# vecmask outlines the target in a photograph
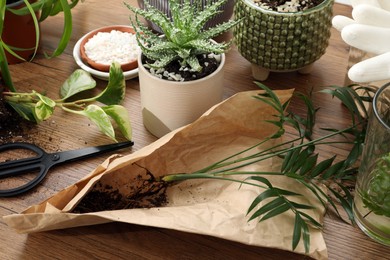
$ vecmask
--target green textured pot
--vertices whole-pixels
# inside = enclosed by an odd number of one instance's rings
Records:
[[[334,0],[325,0],[320,5],[304,11],[298,12],[284,13],[273,11],[263,9],[254,4],[252,0],[238,0],[235,5],[234,12],[234,16],[239,19],[245,18],[243,22],[236,26],[233,31],[238,50],[242,56],[252,63],[252,71],[253,77],[257,80],[263,80],[267,79],[270,72],[279,72],[298,71],[302,73],[309,73],[314,62],[324,54],[329,42],[331,25],[331,20],[333,15],[332,10]]]

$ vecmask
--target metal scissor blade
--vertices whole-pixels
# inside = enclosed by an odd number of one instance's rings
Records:
[[[81,149],[68,151],[60,152],[49,154],[49,157],[53,164],[55,164],[77,160],[86,158],[92,156],[107,152],[116,150],[121,149],[132,146],[134,143],[131,141],[128,141],[124,142],[111,144],[92,147],[83,148]]]

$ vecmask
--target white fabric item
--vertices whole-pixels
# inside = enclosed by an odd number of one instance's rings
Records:
[[[348,72],[348,76],[352,81],[359,82],[366,82],[384,80],[390,79],[390,58],[389,60],[390,47],[388,43],[390,39],[390,1],[386,0],[350,0],[353,7],[352,15],[353,19],[343,16],[335,16],[332,21],[333,26],[341,32],[342,39],[349,45],[374,55],[374,57],[356,64],[352,66]]]

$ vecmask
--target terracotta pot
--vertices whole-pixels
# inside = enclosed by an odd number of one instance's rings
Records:
[[[227,0],[227,2],[219,8],[223,11],[215,16],[204,25],[206,29],[214,26],[221,23],[226,22],[230,19],[233,13],[234,1],[235,0]],[[170,12],[168,1],[169,0],[149,0],[150,5],[156,8],[167,15],[169,17],[171,17]],[[155,24],[149,21],[147,21],[148,24],[151,29],[159,33],[163,33],[161,29]],[[137,0],[140,8],[144,8],[144,0]],[[205,0],[204,0],[203,1],[203,6],[209,2]],[[211,0],[212,4],[218,0]]]
[[[311,65],[324,54],[329,42],[331,25],[333,0],[325,0],[317,6],[304,11],[298,12],[285,13],[274,11],[264,9],[254,4],[252,0],[238,0],[235,6],[234,15],[237,19],[241,18],[245,18],[243,22],[236,26],[233,30],[235,40],[238,50],[242,56],[252,63],[252,69],[253,77],[258,80],[266,80],[270,71],[280,72],[295,71],[297,70],[303,73],[310,72]]]
[[[100,32],[109,33],[114,30],[128,33],[135,34],[135,32],[133,28],[128,26],[118,25],[113,25],[115,26],[110,26],[104,27],[94,30],[86,35],[81,41],[80,46],[80,55],[82,60],[93,68],[100,71],[105,72],[109,72],[110,68],[111,65],[103,64],[96,62],[88,57],[88,56],[85,51],[85,44],[92,38],[97,34]],[[129,71],[134,69],[138,67],[137,59],[136,58],[136,54],[134,54],[134,60],[129,61],[131,62],[121,64],[121,67],[124,72]]]
[[[142,52],[138,57],[139,77],[141,100],[143,120],[144,125],[151,133],[157,137],[163,136],[171,131],[188,124],[194,121],[210,108],[223,100],[223,91],[224,73],[223,69],[225,62],[225,55],[221,53],[221,61],[218,69],[208,76],[198,80],[182,82],[176,82],[158,78],[150,73],[142,64]]]
[[[8,11],[6,11],[5,15],[4,26],[2,35],[2,39],[7,45],[18,48],[27,49],[22,51],[14,51],[26,60],[31,59],[34,53],[34,49],[36,44],[36,35],[34,23],[33,19],[31,15],[27,15],[23,16],[16,15]],[[6,51],[6,56],[9,64],[13,64],[18,63],[24,61],[15,57]],[[18,9],[25,6],[23,0],[7,5],[7,9],[8,8]],[[38,15],[38,13],[35,14]]]

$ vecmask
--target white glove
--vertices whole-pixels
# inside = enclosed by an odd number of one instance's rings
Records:
[[[342,39],[351,46],[376,55],[375,57],[362,61],[352,66],[348,72],[348,76],[352,81],[359,82],[370,82],[390,79],[390,0],[350,0],[353,7],[352,15],[353,19],[343,16],[335,16],[332,21],[333,26],[341,32]]]

